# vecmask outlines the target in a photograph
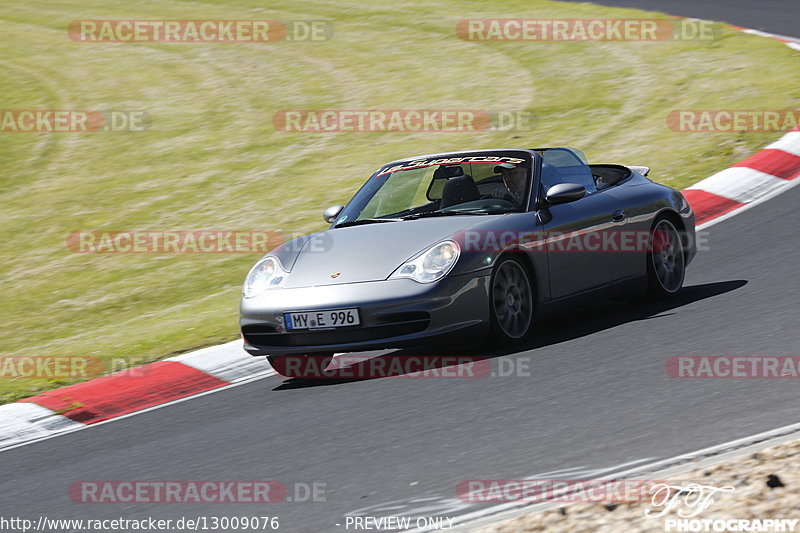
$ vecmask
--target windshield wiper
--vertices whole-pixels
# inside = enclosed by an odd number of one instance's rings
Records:
[[[355,220],[343,222],[334,226],[334,228],[339,228],[355,226],[369,224],[374,223],[395,222],[401,220],[397,218],[364,218],[366,219]]]

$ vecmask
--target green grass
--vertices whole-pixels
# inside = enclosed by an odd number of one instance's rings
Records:
[[[777,42],[725,29],[716,41],[637,43],[466,42],[454,36],[456,23],[463,18],[631,18],[648,16],[639,11],[536,0],[398,2],[217,0],[200,3],[171,0],[113,3],[107,0],[33,1],[0,5],[0,109],[130,109],[147,111],[153,119],[149,131],[86,134],[0,133],[1,322],[0,355],[84,355],[131,358],[140,363],[237,337],[237,307],[241,281],[256,257],[248,254],[120,255],[71,254],[64,241],[73,230],[258,229],[305,233],[323,228],[321,210],[332,203],[345,203],[366,176],[383,162],[416,153],[486,147],[568,145],[583,149],[593,161],[651,165],[654,179],[681,188],[733,163],[777,137],[775,133],[703,134],[672,133],[664,124],[672,109],[779,109],[799,107],[798,54]],[[89,44],[72,42],[65,32],[70,20],[83,19],[320,19],[334,22],[335,38],[323,43]],[[283,109],[470,109],[528,111],[538,117],[531,131],[454,133],[284,133],[272,128],[272,114]],[[10,401],[69,383],[65,380],[0,380],[0,401]]]

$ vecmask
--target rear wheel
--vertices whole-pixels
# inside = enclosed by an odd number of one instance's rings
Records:
[[[500,259],[494,270],[491,280],[490,303],[490,315],[492,335],[493,340],[506,344],[510,344],[522,341],[529,333],[532,327],[534,302],[531,282],[525,267],[519,259],[508,256]]]
[[[680,233],[669,219],[661,218],[654,224],[651,241],[651,247],[648,253],[647,267],[648,273],[648,291],[651,296],[662,297],[676,294],[682,287],[685,275],[685,256],[683,244]]]

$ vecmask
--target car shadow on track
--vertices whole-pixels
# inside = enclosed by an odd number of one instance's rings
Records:
[[[339,373],[334,372],[319,378],[294,377],[288,379],[272,390],[282,390],[343,384],[352,382],[410,375],[422,367],[418,365],[405,365],[410,361],[422,360],[425,371],[442,372],[448,367],[472,361],[476,365],[495,358],[541,348],[579,338],[632,322],[657,319],[671,315],[670,311],[689,304],[736,290],[747,284],[747,280],[732,280],[684,287],[678,295],[661,300],[631,303],[620,301],[603,301],[583,306],[579,309],[537,322],[532,336],[528,341],[508,347],[500,348],[484,347],[478,350],[480,355],[476,355],[475,342],[468,346],[433,346],[421,349],[403,349],[376,356],[353,357],[354,362]],[[375,364],[377,357],[384,359],[379,366]]]
[[[627,323],[645,320],[653,320],[674,314],[669,311],[738,289],[749,283],[745,280],[731,280],[733,281],[716,282],[684,287],[676,296],[656,301],[649,300],[632,303],[620,301],[601,301],[574,311],[543,320],[533,327],[539,326],[539,334],[536,333],[525,343],[505,349],[491,350],[486,356],[499,356],[544,347],[579,338]]]

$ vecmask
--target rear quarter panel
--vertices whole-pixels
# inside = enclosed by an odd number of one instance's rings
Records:
[[[634,173],[630,179],[608,191],[616,195],[625,207],[626,221],[627,219],[626,231],[646,232],[651,229],[656,218],[660,215],[669,215],[678,217],[681,226],[687,237],[684,243],[687,250],[687,260],[693,258],[696,251],[694,213],[680,191],[652,181],[638,174]],[[619,279],[646,275],[646,253],[624,252],[617,275]]]

